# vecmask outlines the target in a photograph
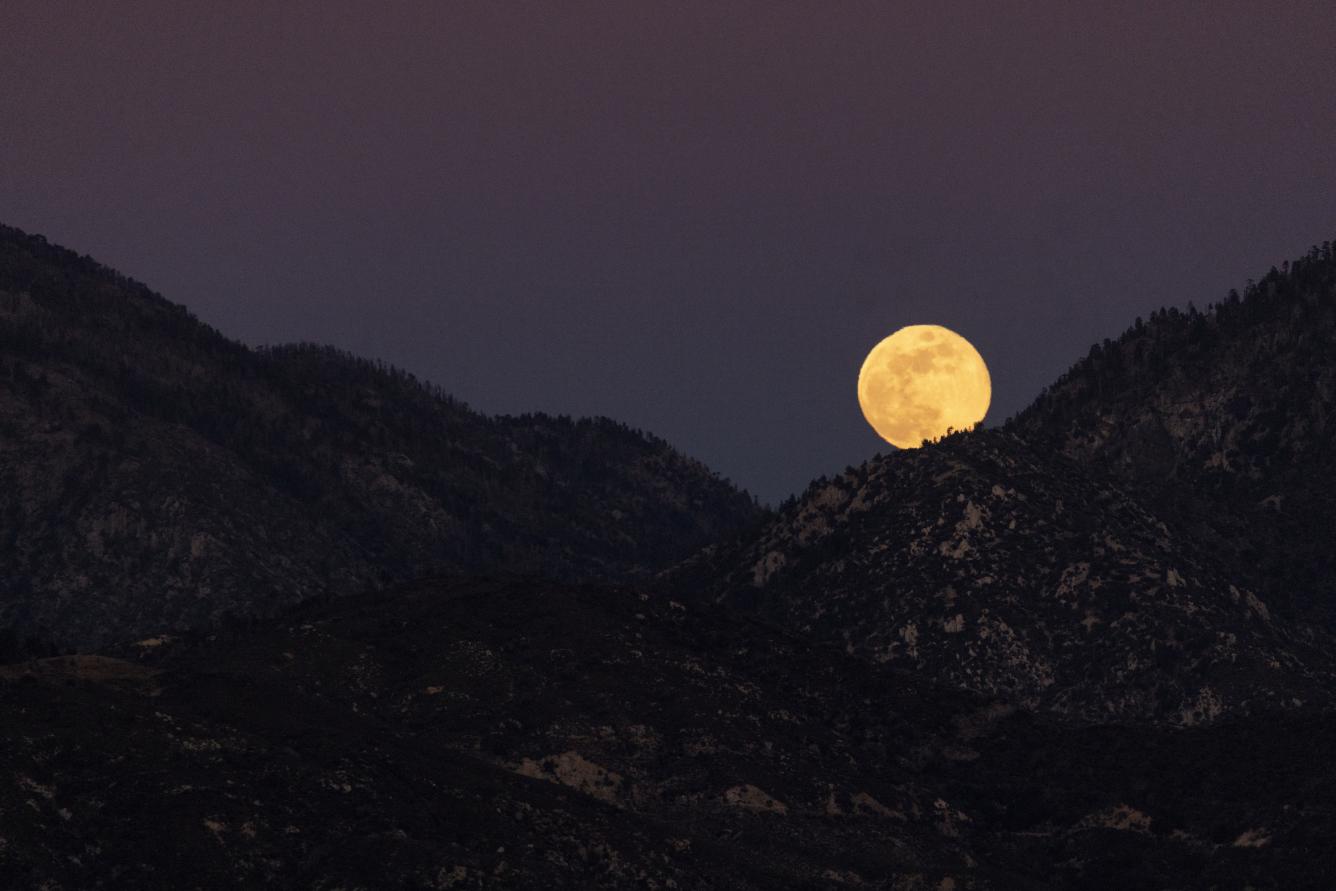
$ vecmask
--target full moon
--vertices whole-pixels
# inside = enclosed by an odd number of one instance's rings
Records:
[[[982,356],[965,338],[944,327],[933,325],[915,325],[902,328],[879,342],[866,357],[860,371],[857,388],[860,407],[869,424],[883,439],[900,448],[913,448],[946,435],[950,431],[968,430],[984,418],[991,400],[991,379]]]

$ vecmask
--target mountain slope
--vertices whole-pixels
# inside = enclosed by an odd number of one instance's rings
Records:
[[[714,600],[758,612],[790,628],[834,642],[871,660],[914,669],[944,684],[1005,697],[1018,704],[1089,721],[1148,720],[1190,725],[1237,711],[1289,708],[1329,699],[1330,659],[1270,609],[1264,600],[1217,571],[1211,556],[1120,491],[1059,458],[1043,457],[1009,432],[979,431],[873,460],[832,480],[819,481],[759,534],[699,556],[671,576],[681,592],[704,591]]]
[[[517,578],[452,578],[304,607],[248,630],[150,640],[99,656],[63,657],[1,668],[0,873],[21,887],[622,888],[942,888],[1312,887],[1331,871],[1336,772],[1312,757],[1336,731],[1330,720],[1285,715],[1178,730],[1138,726],[1073,727],[978,696],[936,687],[918,674],[875,665],[716,607],[689,605],[623,588],[573,587]]]
[[[761,531],[711,548],[668,575],[669,585],[749,609],[878,661],[911,666],[945,683],[1011,698],[1027,706],[1091,721],[1136,719],[1189,724],[1240,711],[1329,705],[1336,601],[1336,461],[1328,447],[1336,426],[1336,249],[1328,244],[1205,313],[1161,311],[1117,340],[1101,345],[1002,430],[955,436],[932,447],[893,454],[816,484]]]
[[[1204,312],[1162,310],[1114,340],[1097,346],[1009,426],[1041,449],[1060,453],[1121,481],[1162,514],[1175,517],[1210,546],[1229,571],[1260,591],[1274,608],[1336,628],[1336,464],[1331,448],[1336,432],[1336,248],[1330,242],[1265,277]]]
[[[898,754],[952,734],[951,708],[969,713],[980,704],[959,696],[923,721],[919,697],[837,655],[833,659],[750,621],[617,589],[572,588],[526,579],[442,579],[370,595],[310,604],[280,621],[237,632],[142,641],[111,658],[65,657],[0,671],[5,742],[16,781],[0,783],[0,814],[20,813],[12,824],[0,815],[0,866],[34,886],[52,879],[67,887],[294,885],[324,887],[717,887],[762,888],[824,884],[823,871],[883,875],[927,870],[933,881],[968,865],[958,838],[938,832],[937,791],[922,788]],[[87,746],[97,726],[98,762],[118,758],[115,774],[96,784]],[[110,816],[134,808],[142,815],[128,826]],[[20,814],[34,793],[40,813]],[[893,825],[901,841],[887,846],[884,833]],[[77,714],[77,730],[57,715]],[[156,802],[147,815],[133,803]],[[859,703],[876,698],[876,715]],[[149,845],[149,832],[171,841]]]
[[[663,442],[607,420],[486,417],[396,369],[311,345],[254,351],[227,339],[140,285],[36,237],[5,227],[0,230],[0,627],[10,641],[49,638],[61,644],[84,645],[155,631],[209,624],[229,615],[261,614],[324,591],[351,591],[444,569],[503,567],[571,578],[630,578],[661,567],[760,515],[750,498]]]

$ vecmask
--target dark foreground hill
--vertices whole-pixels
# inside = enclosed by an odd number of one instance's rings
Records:
[[[1177,731],[1131,726],[1073,727],[983,697],[936,688],[913,674],[875,666],[725,611],[620,589],[563,586],[523,579],[455,579],[302,609],[278,621],[209,638],[149,639],[109,655],[60,657],[1,669],[0,871],[9,887],[95,888],[783,888],[1316,887],[1331,870],[1336,772],[1323,756],[1336,730],[1330,719],[1286,714]]]
[[[631,579],[684,557],[721,533],[738,529],[760,514],[751,499],[663,442],[607,420],[484,416],[402,372],[326,348],[298,346],[257,352],[230,341],[147,289],[84,258],[13,229],[0,228],[0,633],[10,648],[31,638],[81,646],[170,629],[208,625],[228,615],[263,614],[321,592],[347,592],[439,571],[499,567],[567,578]]]

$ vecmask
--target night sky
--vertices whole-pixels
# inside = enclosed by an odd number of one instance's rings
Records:
[[[941,323],[969,337],[990,364],[995,389],[990,424],[1011,416],[1090,347],[1161,305],[1205,304],[1336,233],[1336,19],[1329,4],[1161,4],[1151,13],[1123,4],[971,4],[757,3],[197,4],[174,1],[130,4],[5,3],[0,9],[0,219],[96,257],[181,302],[224,333],[252,344],[312,339],[388,360],[434,381],[483,411],[605,414],[660,435],[770,502],[886,447],[863,421],[854,392],[859,364],[874,342],[906,323]]]

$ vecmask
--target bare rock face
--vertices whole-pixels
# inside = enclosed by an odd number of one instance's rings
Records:
[[[1040,456],[1010,432],[958,434],[940,444],[875,460],[817,484],[754,538],[733,551],[721,548],[682,571],[684,580],[715,577],[713,600],[756,611],[790,628],[833,642],[870,660],[913,669],[939,681],[1087,721],[1143,719],[1190,726],[1238,710],[1295,708],[1327,697],[1330,661],[1248,587],[1233,584],[1196,542],[1174,530],[1120,489],[1088,475],[1070,461]]]
[[[89,645],[166,630],[205,626],[231,616],[262,615],[320,593],[345,593],[446,569],[503,567],[569,578],[633,578],[660,568],[760,515],[749,497],[659,440],[607,420],[485,417],[402,371],[325,348],[301,345],[256,352],[226,339],[146,288],[84,258],[12,229],[0,228],[0,639]]]

